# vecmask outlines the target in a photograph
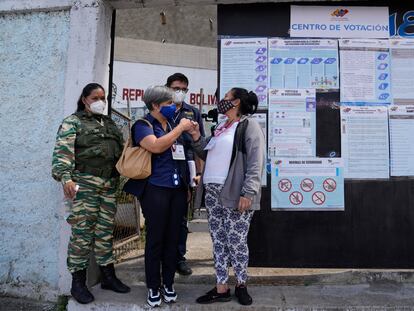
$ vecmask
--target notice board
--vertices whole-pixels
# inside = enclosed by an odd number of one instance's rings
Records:
[[[382,180],[345,180],[344,190],[345,211],[271,211],[271,194],[268,186],[263,188],[261,206],[261,210],[255,213],[249,233],[250,266],[268,267],[351,268],[414,268],[414,247],[412,241],[414,237],[414,179],[405,177],[392,177]],[[290,3],[268,4],[218,5],[218,37],[226,36],[243,37],[289,37],[290,17]],[[336,156],[341,156],[340,110],[336,104],[340,100],[337,93],[317,94],[316,101],[323,104],[318,106],[316,114],[316,140],[323,143],[317,144],[316,155],[322,157],[335,152]],[[389,6],[390,19],[394,22],[390,31],[401,34],[413,32],[413,26],[408,25],[407,12],[414,11],[414,6],[402,6],[386,1],[373,2],[335,2],[334,5],[371,6]],[[302,2],[294,4],[307,5],[332,5],[332,2]],[[271,184],[270,175],[268,175],[267,185]]]

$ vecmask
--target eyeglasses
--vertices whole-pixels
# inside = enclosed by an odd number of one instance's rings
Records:
[[[187,93],[189,89],[187,88],[173,87],[172,86],[172,90],[175,92],[177,92],[181,91],[185,93]]]

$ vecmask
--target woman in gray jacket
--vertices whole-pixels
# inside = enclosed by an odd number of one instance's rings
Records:
[[[265,145],[263,133],[260,126],[253,118],[248,117],[257,111],[258,101],[256,94],[241,88],[232,88],[218,104],[218,112],[226,115],[227,119],[216,126],[211,137],[205,138],[201,136],[197,126],[190,132],[194,140],[193,147],[197,154],[206,161],[202,180],[205,190],[205,203],[207,211],[210,234],[213,242],[213,251],[216,274],[217,284],[212,290],[197,299],[198,303],[206,304],[219,301],[223,302],[232,300],[228,283],[228,269],[231,263],[238,281],[234,293],[242,305],[250,305],[253,301],[247,291],[246,283],[247,279],[248,253],[247,237],[251,220],[255,209],[260,209],[261,180],[264,163]]]

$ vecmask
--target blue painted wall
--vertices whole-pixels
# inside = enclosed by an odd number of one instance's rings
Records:
[[[65,75],[69,34],[69,11],[57,12],[34,12],[23,14],[12,14],[0,15],[0,175],[0,284],[17,287],[29,285],[40,292],[46,289],[57,289],[58,283],[59,219],[59,208],[62,204],[61,197],[61,188],[51,177],[51,158],[56,132],[63,117],[63,110]]]

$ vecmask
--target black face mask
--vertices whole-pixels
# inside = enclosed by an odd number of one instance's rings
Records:
[[[226,100],[222,99],[217,105],[217,109],[220,114],[224,114],[235,107],[232,101],[230,100]]]

